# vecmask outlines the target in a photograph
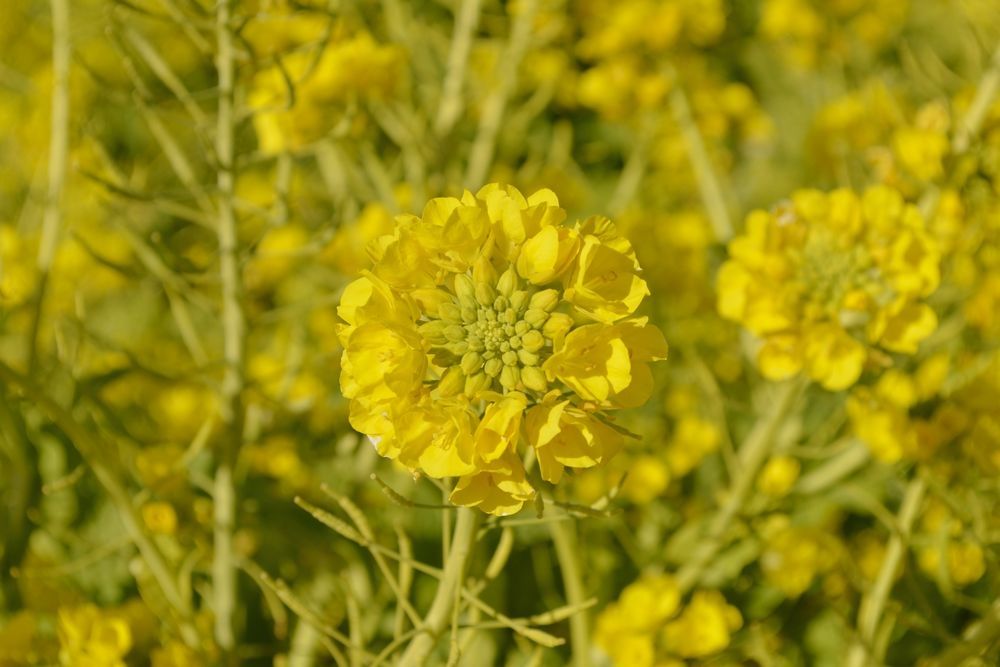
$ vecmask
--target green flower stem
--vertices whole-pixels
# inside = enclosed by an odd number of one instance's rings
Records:
[[[729,204],[700,132],[693,118],[688,100],[677,74],[671,69],[666,73],[673,79],[673,87],[669,96],[669,101],[676,121],[679,126],[687,148],[691,165],[695,172],[701,197],[716,239],[720,243],[726,243],[733,236],[734,228]]]
[[[514,19],[509,42],[500,60],[496,86],[485,100],[476,136],[469,156],[465,181],[467,186],[474,190],[478,189],[486,179],[492,165],[498,133],[509,98],[516,88],[519,68],[530,41],[533,23],[538,4],[537,0],[527,0],[520,4],[518,13]]]
[[[589,651],[590,642],[589,614],[587,609],[582,607],[586,601],[578,559],[579,553],[575,521],[554,521],[549,524],[552,538],[560,566],[566,597],[567,605],[572,607],[581,606],[580,610],[570,617],[570,637],[572,653],[572,666],[577,667],[590,667]]]
[[[61,206],[68,162],[70,102],[69,80],[72,49],[70,33],[70,0],[51,0],[52,24],[52,81],[48,170],[48,182],[37,262],[39,281],[36,293],[27,349],[29,370],[34,371],[37,358],[37,341],[40,330],[51,266],[55,255],[62,218]]]
[[[419,630],[407,647],[398,664],[416,667],[424,665],[434,648],[438,639],[450,623],[454,607],[460,596],[470,555],[474,546],[481,515],[478,509],[460,508],[456,510],[457,517],[451,541],[451,546],[435,596]]]
[[[217,55],[216,60],[219,91],[215,145],[218,168],[217,235],[220,259],[220,278],[222,293],[222,315],[225,370],[221,388],[221,413],[225,429],[217,451],[218,457],[213,484],[214,524],[214,549],[212,567],[213,610],[215,615],[214,635],[219,648],[231,658],[235,645],[235,617],[237,606],[237,564],[233,548],[233,536],[236,520],[237,504],[234,471],[243,436],[243,408],[242,403],[245,336],[245,322],[240,303],[241,286],[239,273],[236,222],[233,200],[234,182],[234,67],[233,37],[230,24],[232,0],[221,0],[217,3],[216,24]]]
[[[448,59],[447,70],[434,127],[436,134],[441,137],[448,133],[462,112],[462,90],[465,79],[465,75],[474,33],[479,21],[481,0],[463,0],[458,10]]]
[[[909,535],[926,491],[926,483],[921,477],[915,476],[907,486],[896,520],[896,531],[890,538],[880,569],[872,586],[860,603],[857,625],[858,635],[848,654],[847,667],[863,667],[870,664],[881,664],[881,656],[869,654],[869,647],[873,647],[888,597],[906,551]]]
[[[806,385],[805,379],[801,376],[777,386],[768,411],[759,418],[738,452],[738,464],[724,503],[713,519],[705,539],[701,540],[690,559],[677,571],[677,582],[681,592],[687,592],[696,586],[708,565],[725,543],[726,534],[739,511],[744,505],[752,489],[759,471],[773,450],[779,429]]]

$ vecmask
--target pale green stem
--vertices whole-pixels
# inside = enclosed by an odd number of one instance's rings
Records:
[[[878,573],[872,586],[860,603],[857,625],[858,637],[851,647],[845,664],[849,667],[864,667],[868,665],[881,663],[881,656],[870,654],[869,647],[873,647],[888,597],[906,552],[909,535],[926,491],[926,482],[917,475],[907,486],[896,520],[896,530],[890,539]]]
[[[456,18],[442,94],[434,127],[437,136],[445,135],[451,129],[462,110],[462,90],[473,36],[479,19],[481,0],[462,0]]]
[[[51,0],[53,45],[52,50],[52,80],[48,178],[48,182],[37,263],[40,276],[37,290],[34,313],[29,333],[28,350],[30,371],[34,369],[37,352],[37,340],[40,329],[50,270],[55,254],[62,217],[62,199],[66,177],[69,142],[70,97],[69,84],[71,55],[70,18],[70,0]]]
[[[586,599],[584,591],[578,558],[579,552],[575,522],[565,521],[550,522],[550,530],[560,568],[565,591],[567,604],[574,607],[583,605]],[[588,609],[582,608],[570,617],[570,637],[573,667],[590,667],[590,641],[589,614]]]
[[[501,57],[498,67],[498,82],[485,101],[476,137],[471,150],[465,180],[466,185],[471,188],[479,188],[487,176],[492,165],[497,137],[510,94],[515,90],[518,77],[517,73],[531,37],[531,31],[538,0],[526,0],[518,5],[518,13],[514,19],[509,43]]]
[[[972,138],[978,133],[981,126],[993,101],[1000,90],[1000,48],[998,48],[991,59],[989,67],[980,80],[975,97],[965,115],[957,124],[956,131],[952,144],[952,153],[959,154],[964,153],[968,148]]]
[[[779,430],[803,389],[805,382],[802,378],[795,378],[775,387],[775,395],[770,402],[770,410],[760,417],[738,451],[737,466],[723,505],[713,519],[706,536],[702,539],[692,555],[677,572],[678,587],[685,592],[696,586],[709,563],[724,545],[726,536],[733,521],[745,503],[754,485],[758,472],[773,451]]]
[[[241,287],[238,262],[236,221],[233,203],[234,177],[234,61],[231,25],[231,0],[220,0],[217,4],[216,24],[218,88],[219,92],[215,148],[218,165],[217,181],[218,197],[217,232],[222,298],[223,350],[225,366],[221,390],[221,415],[226,429],[219,447],[213,487],[214,517],[214,550],[212,568],[213,609],[215,616],[215,639],[223,653],[231,656],[235,646],[235,617],[237,606],[237,564],[233,549],[233,539],[237,506],[234,471],[243,436],[243,414],[242,403],[245,324],[240,302]]]
[[[425,664],[436,645],[437,641],[450,622],[453,608],[460,596],[470,555],[473,549],[481,516],[478,509],[459,508],[449,553],[445,562],[441,579],[430,608],[424,618],[419,630],[407,647],[398,664],[417,667]]]
[[[867,446],[860,442],[854,442],[844,451],[802,477],[795,486],[796,493],[811,495],[822,491],[832,486],[866,464],[871,457]]]
[[[734,230],[729,204],[708,152],[702,136],[691,113],[691,109],[681,83],[674,73],[673,89],[670,94],[670,103],[676,121],[681,131],[696,178],[700,194],[716,239],[719,243],[726,243],[732,237]]]
[[[968,658],[981,655],[1000,640],[1000,600],[993,604],[989,613],[984,617],[975,622],[964,635],[961,641],[957,643],[928,662],[929,667],[960,667]]]

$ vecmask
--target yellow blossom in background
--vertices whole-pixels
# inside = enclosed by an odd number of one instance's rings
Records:
[[[684,658],[696,658],[709,656],[722,650],[728,646],[731,634],[742,626],[742,616],[736,608],[728,604],[723,596],[716,591],[698,591],[677,618],[666,625],[663,631],[664,645],[669,652]]]
[[[747,218],[745,232],[729,244],[730,257],[718,275],[719,313],[740,323],[761,339],[756,361],[764,377],[779,380],[803,372],[830,390],[846,389],[857,381],[875,350],[911,355],[937,325],[936,313],[922,301],[939,285],[939,250],[927,231],[919,211],[888,187],[869,188],[861,197],[848,189],[826,193],[810,190],[794,193],[791,200],[769,212],[756,211]]]
[[[526,197],[510,186],[490,185],[474,194],[430,200],[421,216],[399,216],[394,232],[371,242],[374,268],[346,288],[338,312],[346,323],[340,330],[343,352],[341,388],[351,402],[351,425],[369,437],[379,452],[431,477],[459,477],[451,501],[501,515],[516,512],[534,493],[521,462],[523,440],[533,448],[543,480],[557,484],[565,469],[587,468],[608,460],[622,445],[622,435],[611,425],[613,410],[641,405],[653,390],[648,362],[666,357],[666,345],[659,330],[632,315],[647,292],[631,247],[606,218],[592,218],[569,226],[554,194],[544,189]]]
[[[256,111],[254,122],[261,150],[271,154],[299,150],[327,135],[342,120],[347,106],[363,99],[376,99],[387,96],[398,83],[402,64],[400,51],[392,46],[379,44],[368,33],[359,33],[327,44],[321,44],[313,49],[295,51],[283,59],[281,64],[262,70],[255,78],[248,102]],[[295,87],[295,95],[290,95],[289,80]],[[320,48],[318,55],[313,51]]]
[[[769,460],[765,465],[757,481],[758,488],[768,496],[781,497],[789,492],[797,480],[801,467],[799,463],[795,458],[787,456],[778,456]]]
[[[66,667],[125,667],[125,658],[132,646],[132,635],[128,624],[122,618],[91,605],[60,610],[58,622],[58,631],[60,648],[59,655],[60,663]]]

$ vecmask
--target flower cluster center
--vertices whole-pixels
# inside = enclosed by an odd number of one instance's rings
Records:
[[[546,328],[560,297],[555,290],[536,290],[523,288],[514,271],[509,271],[493,284],[464,275],[457,277],[452,302],[439,306],[438,318],[431,318],[421,328],[430,341],[432,358],[435,364],[446,369],[459,369],[464,380],[460,390],[474,399],[481,391],[494,390],[544,393],[549,387],[541,365],[552,351],[551,331]],[[458,372],[446,370],[442,377],[442,385],[451,381],[458,390]]]

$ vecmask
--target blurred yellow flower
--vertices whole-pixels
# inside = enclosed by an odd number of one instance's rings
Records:
[[[80,607],[60,609],[58,616],[59,657],[60,663],[66,667],[125,667],[125,658],[132,647],[132,634],[126,621],[113,613],[102,610],[93,605],[85,605]]]
[[[880,349],[909,355],[937,327],[936,313],[921,300],[938,286],[940,253],[916,208],[905,203],[899,193],[886,187],[873,187],[860,196],[843,189],[827,193],[811,190],[795,192],[791,201],[770,212],[758,211],[748,216],[745,232],[729,244],[730,257],[718,274],[718,310],[723,316],[739,322],[762,340],[757,359],[762,374],[769,379],[783,379],[804,371],[829,390],[842,390],[856,383],[872,350]]]

